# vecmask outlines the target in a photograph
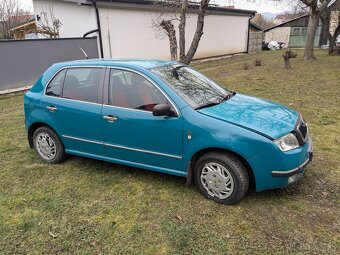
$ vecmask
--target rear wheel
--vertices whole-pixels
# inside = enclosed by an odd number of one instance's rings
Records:
[[[52,164],[56,164],[59,163],[64,160],[66,155],[65,152],[64,146],[58,136],[51,128],[44,126],[39,128],[34,132],[33,137],[33,142],[34,148],[37,154],[43,162]]]
[[[199,191],[208,198],[222,204],[234,204],[239,202],[245,195],[248,189],[249,183],[249,177],[243,162],[233,155],[222,152],[209,152],[200,157],[195,164],[195,181]]]

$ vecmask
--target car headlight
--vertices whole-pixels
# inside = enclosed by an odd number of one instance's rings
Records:
[[[299,147],[300,146],[297,137],[292,133],[288,133],[290,134],[285,135],[282,137],[275,140],[274,141],[275,144],[283,151],[287,151],[292,150]]]

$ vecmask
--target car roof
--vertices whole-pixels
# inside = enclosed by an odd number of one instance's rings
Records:
[[[164,66],[177,63],[177,62],[173,61],[163,60],[141,59],[87,59],[83,60],[78,60],[65,62],[57,63],[66,66],[82,65],[101,66],[116,66],[137,67],[147,69],[152,69],[152,68]]]

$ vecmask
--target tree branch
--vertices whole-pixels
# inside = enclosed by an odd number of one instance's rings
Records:
[[[161,27],[165,30],[168,37],[169,38],[170,46],[171,59],[175,61],[176,59],[177,61],[177,45],[176,32],[172,23],[171,20],[163,20],[160,24]]]

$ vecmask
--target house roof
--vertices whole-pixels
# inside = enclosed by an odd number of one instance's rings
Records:
[[[97,0],[97,5],[100,7],[114,7],[119,8],[140,9],[149,9],[152,4],[156,2],[155,0]],[[208,10],[210,14],[230,15],[245,16],[255,16],[256,11],[252,10],[236,9],[224,7],[213,5],[209,5]],[[83,5],[92,5],[92,0],[58,0],[56,1],[72,2]],[[193,3],[189,5],[189,11],[193,12],[197,12],[197,4]]]
[[[20,23],[14,27],[9,30],[12,31],[23,28],[23,27],[28,26],[32,24],[35,24],[35,17],[34,15],[30,15],[28,16],[26,21]]]
[[[299,15],[297,14],[281,14],[277,15],[274,19],[285,20],[289,19],[289,20],[299,17]]]
[[[250,21],[250,26],[254,27],[254,28],[259,30],[262,31],[263,29],[261,27],[254,23]]]
[[[305,14],[305,15],[300,16],[296,18],[290,20],[279,24],[268,28],[263,30],[265,32],[275,28],[280,27],[291,22],[295,21],[299,19],[304,18],[309,16],[309,14]]]

